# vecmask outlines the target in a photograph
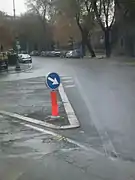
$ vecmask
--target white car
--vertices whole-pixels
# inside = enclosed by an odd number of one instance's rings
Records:
[[[68,51],[66,54],[66,58],[68,58],[72,57],[72,51]]]
[[[30,55],[28,54],[18,54],[19,62],[22,63],[32,63],[32,59]]]

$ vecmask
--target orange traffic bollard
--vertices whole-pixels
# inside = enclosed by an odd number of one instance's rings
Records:
[[[52,111],[52,117],[58,117],[59,115],[59,109],[57,101],[57,92],[55,91],[51,91],[50,95],[51,93],[51,97]]]

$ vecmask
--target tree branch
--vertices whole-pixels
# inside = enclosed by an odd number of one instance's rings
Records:
[[[88,12],[90,12],[90,7],[88,7],[88,0],[85,0],[85,5]]]
[[[106,18],[107,28],[108,26],[108,22],[109,12],[110,0],[107,0],[107,7]]]
[[[108,13],[107,13],[105,0],[103,0],[103,7],[105,18],[105,22],[108,29]],[[108,2],[107,4],[107,8],[109,11]],[[108,1],[110,0],[106,0]]]
[[[96,0],[93,0],[92,5],[93,3],[93,8],[97,19],[103,31],[105,31],[105,28],[103,24],[99,13],[97,7]]]
[[[76,18],[75,16],[77,24],[81,32],[83,32],[83,29],[79,21],[80,21],[80,16],[76,14]]]
[[[115,6],[116,4],[119,9],[121,8],[121,6],[119,0],[115,0]]]
[[[109,27],[109,31],[112,27],[115,19],[115,15],[114,15],[111,23]]]
[[[100,0],[99,3],[99,14],[101,17],[102,7],[102,2],[101,1],[103,0]]]

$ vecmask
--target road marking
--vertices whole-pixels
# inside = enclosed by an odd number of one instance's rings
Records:
[[[62,84],[60,84],[59,88],[59,92],[64,106],[66,113],[67,114],[70,125],[71,126],[76,127],[80,127],[80,124],[76,116],[71,104],[70,103],[68,98],[66,94]]]
[[[62,76],[61,79],[64,80],[72,79],[72,77],[66,76]]]
[[[19,123],[25,126],[35,130],[39,132],[43,132],[42,133],[54,136],[59,140],[63,140],[73,144],[79,147],[80,148],[81,148],[87,151],[91,151],[93,153],[97,153],[95,154],[104,156],[104,154],[90,147],[88,147],[76,141],[69,138],[67,138],[61,135],[51,131],[40,128],[29,124],[23,123]]]
[[[27,117],[14,113],[4,111],[0,111],[0,114],[9,116],[23,121],[34,124],[49,128],[54,129],[60,130],[71,129],[79,127],[79,125],[77,122],[76,124],[74,123],[69,125],[61,126],[54,125],[49,123],[45,122],[32,118]],[[71,122],[72,118],[74,118],[74,114],[72,115],[73,114],[69,114],[68,117],[70,120]],[[68,105],[67,103],[66,105]]]
[[[90,152],[95,154],[104,156],[104,154],[91,147],[84,145],[76,141],[69,138],[67,138],[61,135],[51,131],[43,129],[42,127],[47,127],[49,125],[45,126],[47,125],[44,126],[44,122],[42,122],[38,120],[30,118],[25,117],[14,113],[4,112],[6,111],[0,111],[0,115],[1,114],[11,117],[25,121],[25,123],[23,122],[19,122],[21,124],[25,126],[40,132],[46,134],[48,134],[54,136],[59,139],[62,140],[67,141],[73,144],[74,144],[79,147],[87,151],[91,151]],[[115,160],[111,158],[111,156],[107,157],[110,158],[111,160]],[[40,125],[41,127],[37,127],[36,125]],[[56,128],[51,128],[54,129],[59,129],[58,127]],[[49,123],[45,123],[45,124],[49,124],[50,125]],[[27,124],[30,123],[32,124]],[[70,129],[70,124],[69,127]],[[66,129],[65,126],[64,128]],[[19,121],[15,121],[17,122]]]
[[[110,157],[114,155],[115,156],[117,157],[117,153],[113,145],[111,140],[110,139],[108,134],[106,130],[104,129],[102,124],[97,117],[96,113],[95,112],[91,103],[85,94],[83,88],[80,83],[78,79],[77,78],[76,76],[76,82],[78,86],[83,99],[85,101],[87,108],[89,112],[89,116],[91,117],[93,121],[92,121],[94,124],[100,137],[102,141],[105,153],[108,157],[109,154]]]
[[[74,88],[76,86],[74,85],[65,85],[64,88]]]
[[[45,134],[51,135],[55,137],[56,137],[56,138],[58,141],[62,141],[60,140],[66,141],[75,145],[78,146],[78,147],[83,149],[87,151],[91,151],[92,153],[96,153],[98,155],[103,155],[103,156],[105,155],[100,152],[90,147],[88,147],[76,141],[66,137],[57,133],[53,132],[49,130],[44,129],[40,127],[38,127],[34,124],[29,124],[26,122],[27,123],[23,122],[19,122],[19,124],[23,125],[30,128],[42,133],[42,135]],[[13,113],[6,112],[2,111],[0,111],[0,114],[7,115],[5,116],[13,117]],[[17,117],[16,117],[18,120],[17,116],[18,117],[22,118],[23,117],[23,119],[26,119],[26,117],[24,117],[16,114]],[[13,120],[14,122],[18,122],[19,121]],[[38,123],[37,125],[39,125]],[[15,117],[15,114],[14,115]]]
[[[64,88],[74,88],[75,86],[75,85],[74,81],[72,77],[62,77],[62,80],[64,84]]]
[[[74,83],[74,81],[72,80],[65,80],[62,82],[67,83]]]

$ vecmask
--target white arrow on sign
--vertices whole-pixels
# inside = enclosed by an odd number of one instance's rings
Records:
[[[53,84],[54,85],[58,85],[59,84],[56,78],[52,79],[54,78],[48,77],[48,81],[49,79]]]

